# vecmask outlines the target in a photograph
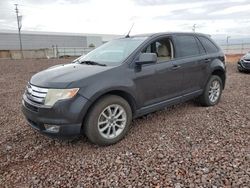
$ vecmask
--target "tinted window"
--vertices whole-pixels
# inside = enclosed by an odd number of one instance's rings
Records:
[[[207,53],[214,53],[218,51],[217,47],[208,39],[204,37],[198,36],[200,37],[198,37],[205,49]]]
[[[203,46],[199,40],[195,37],[197,43],[199,48],[200,54],[205,54],[206,52]]]
[[[200,54],[198,46],[196,39],[192,36],[177,36],[177,42],[179,47],[178,49],[181,57],[191,56],[198,55]]]

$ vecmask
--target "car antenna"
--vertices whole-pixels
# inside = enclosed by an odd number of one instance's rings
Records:
[[[134,23],[133,23],[128,33],[125,37],[125,38],[129,38],[130,36],[129,35],[134,25]]]

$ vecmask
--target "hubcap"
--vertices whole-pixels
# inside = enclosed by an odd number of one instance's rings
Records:
[[[220,93],[220,84],[218,80],[214,80],[211,84],[210,86],[209,95],[209,100],[213,103],[217,101],[219,97]]]
[[[115,104],[113,104],[108,106],[100,113],[98,120],[98,130],[101,135],[105,138],[108,139],[112,139],[116,137],[122,133],[124,129],[127,122],[127,115],[124,109],[121,105]]]

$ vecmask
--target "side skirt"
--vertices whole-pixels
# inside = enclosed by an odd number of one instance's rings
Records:
[[[143,107],[137,110],[135,116],[132,118],[136,118],[153,112],[170,106],[185,102],[187,101],[195,98],[202,94],[203,90],[199,90],[194,92],[170,99],[157,103]]]

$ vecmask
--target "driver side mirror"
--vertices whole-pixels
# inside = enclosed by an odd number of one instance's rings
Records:
[[[139,55],[139,59],[136,61],[136,65],[151,64],[156,63],[157,61],[157,57],[156,53],[142,53]]]

